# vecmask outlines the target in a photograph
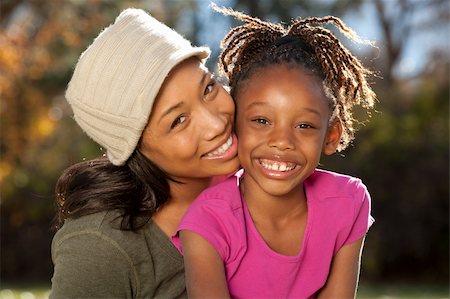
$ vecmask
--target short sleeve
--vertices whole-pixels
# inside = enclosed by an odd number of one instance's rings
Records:
[[[371,198],[366,186],[358,179],[354,196],[354,211],[353,224],[350,232],[344,244],[348,244],[353,242],[363,237],[367,233],[369,229],[375,221],[371,214]]]
[[[54,273],[52,279],[51,298],[131,298],[134,292],[132,287],[133,283],[133,276],[130,262],[119,248],[99,234],[91,233],[77,233],[65,236],[61,239],[54,239],[52,246],[52,255],[54,266]]]
[[[234,207],[230,204],[233,200],[231,198],[213,197],[207,194],[202,194],[190,207],[179,225],[178,232],[182,230],[188,230],[197,233],[212,244],[221,257],[224,262],[230,262],[234,260],[240,250],[243,246],[242,242],[243,230],[242,226],[243,220],[243,216],[242,207],[238,208]],[[172,239],[175,245],[182,254],[181,243],[177,233]]]

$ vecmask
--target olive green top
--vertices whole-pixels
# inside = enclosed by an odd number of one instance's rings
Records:
[[[136,232],[119,230],[117,222],[113,220],[118,216],[117,212],[102,212],[66,221],[63,226],[55,235],[52,244],[52,256],[54,268],[50,298],[187,298],[184,276],[184,267],[182,257],[169,239],[152,220]]]

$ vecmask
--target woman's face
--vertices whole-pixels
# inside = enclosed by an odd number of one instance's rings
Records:
[[[234,110],[234,104],[231,97],[220,84],[216,82],[205,66],[196,58],[190,58],[177,65],[170,73],[162,86],[154,105],[149,121],[143,133],[140,148],[141,152],[170,176],[176,180],[183,181],[195,178],[204,178],[231,173],[237,169],[239,165],[237,154],[237,141],[233,132]]]

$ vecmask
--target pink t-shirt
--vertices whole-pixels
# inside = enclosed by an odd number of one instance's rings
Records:
[[[195,200],[182,220],[178,230],[191,230],[202,236],[214,246],[224,262],[228,286],[231,297],[236,298],[311,298],[325,285],[333,257],[341,247],[363,237],[366,233],[374,220],[370,215],[370,196],[361,180],[351,177],[317,169],[305,182],[305,191],[307,196],[308,216],[302,247],[297,256],[286,256],[273,251],[264,241],[253,223],[246,205],[240,194],[238,186],[241,172],[214,186],[207,189]],[[174,235],[173,240],[175,246],[182,252],[179,238]]]

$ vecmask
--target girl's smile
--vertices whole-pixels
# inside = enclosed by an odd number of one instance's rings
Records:
[[[283,157],[278,156],[273,158],[262,158],[256,159],[256,163],[257,162],[261,168],[261,172],[269,177],[275,179],[282,178],[284,179],[289,176],[294,174],[299,171],[301,166],[296,162],[291,161],[287,160]]]
[[[266,195],[275,197],[302,196],[303,192],[303,182],[316,169],[323,151],[326,155],[335,151],[335,142],[340,136],[339,125],[329,125],[331,111],[328,100],[324,92],[320,78],[313,74],[287,65],[276,65],[263,68],[251,76],[236,93],[237,116],[238,152],[240,162],[245,171],[244,186],[251,186]],[[253,188],[251,194],[255,194]]]

